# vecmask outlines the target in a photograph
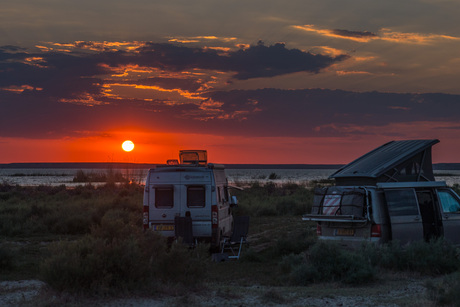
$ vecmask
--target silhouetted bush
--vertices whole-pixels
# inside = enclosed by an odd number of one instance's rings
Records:
[[[252,186],[241,191],[235,191],[234,194],[239,198],[239,204],[236,213],[240,215],[259,216],[301,215],[310,211],[311,209],[313,198],[313,194],[312,190],[300,185],[292,183],[288,183],[283,185],[277,186],[273,182],[269,182],[263,186],[256,182]]]
[[[363,244],[361,248],[356,250],[346,250],[331,242],[320,241],[313,245],[307,252],[286,254],[280,263],[279,268],[285,279],[296,285],[306,285],[313,282],[336,281],[352,284],[366,283],[375,279],[375,270],[379,268],[397,271],[407,271],[418,272],[422,274],[437,275],[447,274],[457,271],[460,265],[456,247],[442,239],[427,242],[415,242],[403,247],[396,242],[383,245]]]
[[[456,306],[460,306],[460,272],[455,272],[455,273],[445,276],[441,280],[433,281],[431,280],[427,282],[425,286],[427,289],[428,297],[438,305]]]
[[[428,242],[422,241],[414,242],[403,247],[396,241],[380,246],[369,245],[363,246],[362,253],[375,265],[388,269],[400,271],[412,271],[424,274],[437,275],[454,272],[460,268],[459,258],[456,247],[441,238]]]
[[[14,268],[14,254],[8,249],[2,245],[0,245],[0,272],[3,272],[11,270]]]
[[[73,189],[66,189],[64,185],[55,187],[49,186],[28,187],[10,186],[1,186],[3,196],[0,199],[0,235],[9,236],[48,235],[52,234],[61,235],[81,235],[90,233],[91,226],[99,223],[107,211],[114,209],[124,210],[129,215],[136,216],[133,221],[141,227],[143,186],[127,183],[120,185],[105,185],[97,187],[91,185],[79,186]]]
[[[363,255],[347,251],[334,244],[322,242],[318,242],[312,246],[306,254],[290,255],[283,257],[280,267],[281,271],[285,274],[290,282],[295,285],[307,285],[314,282],[339,281],[344,283],[353,284],[360,284],[367,283],[375,279],[375,270],[365,258]]]
[[[204,279],[204,260],[208,256],[202,247],[192,250],[179,243],[175,243],[168,247],[165,238],[152,232],[142,233],[140,229],[131,224],[122,222],[119,213],[109,214],[104,217],[100,226],[93,228],[92,233],[79,240],[70,242],[64,241],[53,244],[49,247],[49,254],[41,264],[41,278],[57,291],[80,292],[96,294],[111,294],[123,291],[129,292],[144,289],[153,290],[157,286],[169,283],[198,286]]]
[[[276,243],[274,247],[274,254],[277,256],[282,256],[292,254],[298,254],[307,250],[316,242],[316,238],[313,234],[309,228],[305,227],[291,233],[287,236],[283,236],[282,238],[276,240]]]
[[[85,183],[86,182],[104,182],[108,183],[125,182],[129,182],[129,179],[125,176],[119,171],[115,171],[110,169],[105,172],[86,172],[82,170],[78,170],[73,179],[73,182]]]

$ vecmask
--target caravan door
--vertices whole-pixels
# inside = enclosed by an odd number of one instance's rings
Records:
[[[412,241],[424,240],[423,224],[419,209],[415,190],[411,188],[405,189],[387,189],[384,191],[391,224],[391,233],[393,241],[399,241],[402,245]]]

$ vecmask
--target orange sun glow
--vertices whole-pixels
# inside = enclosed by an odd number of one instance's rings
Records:
[[[122,145],[122,149],[127,152],[129,152],[133,150],[134,148],[134,143],[132,141],[128,140],[127,140],[125,141],[124,141]]]

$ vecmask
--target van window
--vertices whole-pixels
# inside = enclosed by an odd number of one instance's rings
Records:
[[[450,193],[447,191],[438,191],[439,198],[442,206],[443,212],[448,213],[454,212],[459,213],[460,213],[460,204],[456,198]]]
[[[155,207],[158,208],[173,208],[174,204],[174,189],[171,185],[171,187],[155,187]]]
[[[390,216],[418,215],[419,214],[416,197],[415,193],[413,189],[404,189],[400,190],[385,190],[385,195],[388,208]]]
[[[187,189],[187,206],[190,207],[205,207],[205,187],[203,186],[188,186]]]

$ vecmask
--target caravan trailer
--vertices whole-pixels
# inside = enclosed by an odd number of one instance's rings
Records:
[[[184,217],[191,218],[193,238],[198,241],[210,242],[212,248],[218,248],[224,237],[231,235],[233,222],[232,209],[237,203],[236,196],[230,197],[228,182],[223,165],[208,163],[206,150],[182,150],[179,155],[180,160],[168,160],[167,165],[159,165],[149,171],[146,180],[143,204],[143,221],[144,229],[158,232],[170,239],[176,237],[175,221],[176,217]]]

